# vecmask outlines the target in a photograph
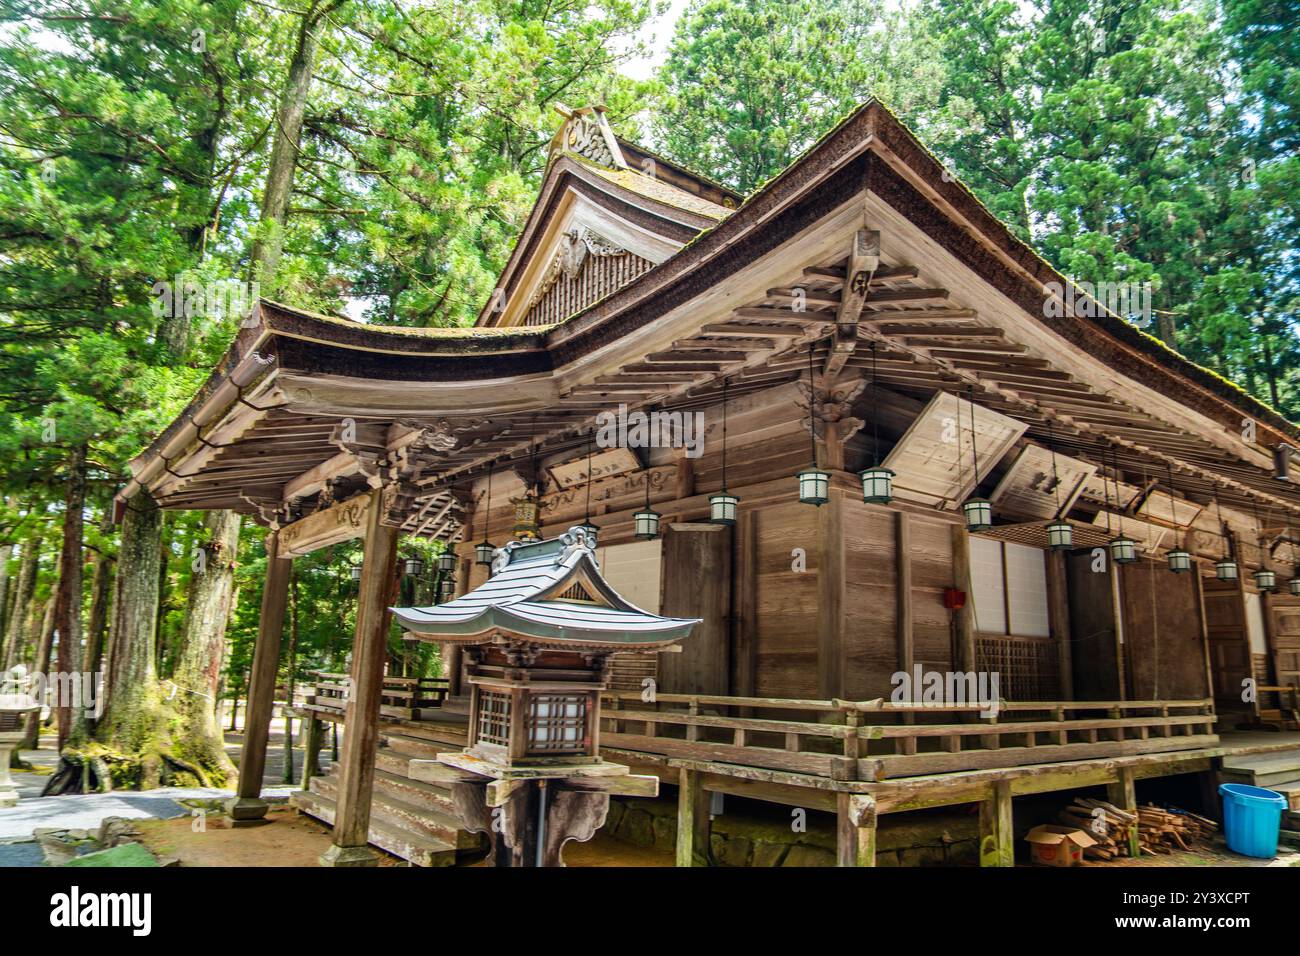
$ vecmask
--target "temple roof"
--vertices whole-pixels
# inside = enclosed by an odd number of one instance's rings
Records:
[[[664,617],[642,610],[621,597],[601,576],[592,541],[580,526],[554,539],[527,544],[514,542],[496,551],[492,575],[485,584],[443,605],[421,608],[392,608],[396,618],[416,639],[485,644],[501,635],[544,646],[584,649],[614,647],[620,650],[656,650],[684,639],[701,619]]]

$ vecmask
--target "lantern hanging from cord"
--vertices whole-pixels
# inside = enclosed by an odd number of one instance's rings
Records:
[[[1046,526],[1049,549],[1058,551],[1071,550],[1073,543],[1073,529],[1071,524],[1061,516],[1060,483],[1052,430],[1052,421],[1048,417],[1048,442],[1052,464],[1052,478],[1055,501],[1055,510],[1052,521]]]
[[[361,580],[363,568],[361,564],[353,564],[350,569],[351,579],[354,582],[358,582]]]
[[[645,468],[645,499],[644,508],[633,515],[635,536],[646,541],[658,537],[659,533],[661,514],[653,510],[651,506],[651,491],[650,487],[651,475],[651,466],[647,454],[647,460]]]
[[[1116,492],[1116,510],[1119,518],[1118,535],[1108,543],[1111,559],[1115,564],[1123,564],[1137,562],[1136,541],[1124,534],[1122,512],[1119,504],[1120,496],[1118,463],[1116,454],[1112,452],[1112,467]]]
[[[593,433],[588,435],[587,446],[587,472],[586,479],[584,520],[579,526],[586,534],[592,547],[596,547],[599,529],[591,520],[590,514],[592,473],[592,438],[594,434],[594,428]]]
[[[496,547],[489,541],[489,524],[491,517],[491,493],[493,468],[490,464],[488,473],[487,488],[483,525],[484,535],[483,540],[474,547],[476,564],[491,567]]]
[[[450,574],[454,573],[456,566],[457,556],[453,546],[448,542],[443,551],[437,558],[437,570],[445,574]]]
[[[801,503],[819,506],[828,503],[830,473],[818,467],[816,438],[815,415],[816,398],[813,366],[815,346],[810,343],[809,350],[809,426],[811,450],[811,466],[797,473],[799,497]]]
[[[405,559],[404,564],[404,572],[407,577],[418,577],[423,573],[424,567],[424,561],[419,555],[413,555]]]
[[[973,497],[963,503],[962,509],[965,516],[968,530],[974,532],[985,530],[992,526],[992,503],[985,498]],[[976,425],[974,395],[974,389],[972,384],[969,388],[969,400],[971,412],[971,436],[973,471],[972,493],[977,492],[980,480],[976,441]],[[960,459],[960,446],[957,452]],[[960,417],[960,399],[958,406]]]
[[[1167,553],[1167,566],[1169,571],[1173,573],[1182,573],[1191,571],[1191,554],[1175,539],[1175,547]],[[1170,510],[1171,518],[1176,514],[1175,501],[1173,493],[1172,467],[1167,464],[1169,493],[1171,501]]]
[[[1216,578],[1221,581],[1230,582],[1238,580],[1238,566],[1236,561],[1231,535],[1223,533],[1225,526],[1222,518],[1221,505],[1217,496],[1217,487],[1213,496],[1220,527],[1220,532],[1225,541],[1225,557],[1215,563]]]
[[[725,525],[734,525],[736,521],[737,509],[739,498],[729,493],[727,487],[727,452],[728,406],[727,381],[724,376],[722,383],[722,484],[721,491],[709,497],[710,522]]]
[[[862,486],[863,499],[865,503],[888,504],[892,501],[892,480],[896,473],[882,465],[879,450],[878,423],[878,390],[877,343],[873,341],[871,345],[872,357],[872,391],[873,465],[859,473]]]
[[[1261,555],[1261,566],[1253,574],[1254,581],[1258,589],[1263,593],[1273,593],[1277,588],[1275,571],[1268,566],[1270,552],[1265,546],[1262,534],[1258,542]],[[1253,509],[1257,528],[1263,529],[1267,523],[1262,521],[1257,503],[1253,503]]]

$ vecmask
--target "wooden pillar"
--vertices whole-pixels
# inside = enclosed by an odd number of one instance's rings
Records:
[[[301,782],[301,790],[307,791],[312,778],[320,774],[319,753],[322,742],[322,723],[312,712],[307,712],[303,721],[303,737],[304,761]]]
[[[980,866],[985,867],[1014,867],[1013,823],[1012,802],[1009,780],[998,780],[993,782],[993,795],[980,804]]]
[[[876,861],[877,814],[875,796],[867,794],[838,793],[837,798],[837,867],[875,867]]]
[[[258,629],[251,669],[237,796],[226,803],[225,810],[235,826],[255,823],[265,816],[269,805],[260,798],[279,662],[292,559],[280,556],[279,531],[273,531],[266,536],[267,568]]]
[[[954,524],[952,528],[952,552],[955,588],[967,594],[964,607],[954,612],[956,653],[955,670],[969,672],[975,671],[975,631],[971,568],[970,533],[963,525]]]
[[[333,845],[319,860],[325,866],[374,866],[379,858],[367,845],[384,671],[387,654],[388,604],[396,578],[396,557],[399,529],[385,525],[381,490],[372,491],[368,511],[362,576],[359,589],[356,628],[350,675],[350,694],[346,711],[346,730],[343,741]]]
[[[1118,781],[1107,785],[1107,801],[1117,807],[1136,816],[1137,812],[1137,803],[1133,770],[1127,767],[1117,769]],[[1127,838],[1130,857],[1140,856],[1138,826],[1135,821],[1129,828]]]
[[[1073,700],[1073,671],[1069,617],[1068,588],[1064,553],[1059,551],[1047,551],[1047,587],[1049,630],[1057,648],[1059,671],[1059,700]]]
[[[915,661],[912,588],[913,582],[911,552],[910,516],[905,512],[899,510],[895,515],[896,626],[897,670],[911,676]],[[899,740],[899,753],[913,755],[916,751],[916,737],[906,737]],[[915,715],[909,712],[900,716],[903,724],[915,724]]]
[[[844,566],[843,509],[842,493],[831,487],[828,504],[817,509],[817,515],[820,545],[818,627],[818,696],[824,700],[844,696],[844,681],[845,661],[843,615],[844,591]]]
[[[757,684],[757,535],[758,509],[740,510],[735,528],[733,543],[732,648],[732,683],[730,693],[737,696],[756,696]]]
[[[681,769],[679,773],[679,784],[676,848],[676,867],[707,866],[710,835],[710,800],[708,792],[702,787],[702,776],[700,771]]]

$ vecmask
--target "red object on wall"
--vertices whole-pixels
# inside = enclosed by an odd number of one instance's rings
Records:
[[[945,588],[943,596],[944,607],[951,610],[958,610],[964,608],[966,603],[967,595],[964,591],[954,588]]]

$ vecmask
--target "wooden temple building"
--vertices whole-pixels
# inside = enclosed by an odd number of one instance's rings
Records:
[[[1084,296],[993,216],[880,103],[868,102],[752,196],[742,197],[614,135],[601,109],[565,112],[536,206],[476,326],[460,329],[383,328],[261,301],[198,396],[137,460],[120,501],[148,493],[165,509],[235,508],[267,526],[268,566],[234,819],[256,819],[292,558],[350,538],[365,540],[350,674],[324,677],[309,706],[311,734],[325,721],[345,724],[339,764],[325,777],[310,763],[299,806],[334,825],[335,862],[365,862],[368,843],[426,865],[449,863],[478,845],[455,821],[443,790],[410,768],[466,745],[470,659],[449,643],[439,679],[400,678],[386,673],[403,536],[440,539],[454,549],[456,595],[490,579],[476,545],[555,537],[576,524],[596,528],[600,578],[635,606],[662,617],[700,620],[677,654],[615,656],[606,674],[600,752],[678,790],[677,862],[703,859],[711,792],[837,814],[841,864],[872,864],[878,815],[978,802],[983,864],[1010,864],[1016,797],[1102,784],[1127,807],[1148,778],[1213,771],[1225,754],[1300,748],[1288,687],[1300,683],[1300,582],[1295,577],[1300,428]],[[896,693],[900,674],[990,689],[995,699]]]

